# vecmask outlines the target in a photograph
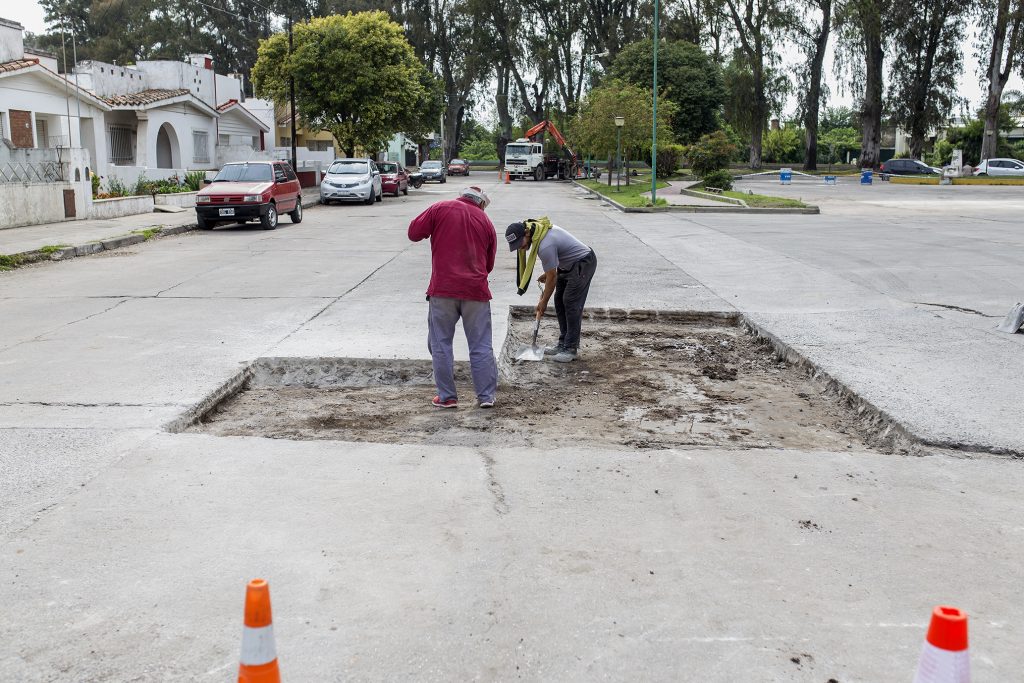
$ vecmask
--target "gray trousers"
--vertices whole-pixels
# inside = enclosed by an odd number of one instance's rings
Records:
[[[457,322],[461,317],[468,344],[473,382],[479,401],[494,401],[498,382],[497,367],[493,351],[490,303],[486,302],[430,296],[428,318],[428,349],[432,355],[433,373],[439,396],[442,401],[457,398],[454,374],[454,362],[453,341]]]
[[[580,343],[582,316],[591,283],[597,268],[597,258],[593,250],[588,255],[580,259],[572,266],[565,270],[558,270],[557,274],[555,294],[555,308],[560,330],[558,345],[576,352]]]

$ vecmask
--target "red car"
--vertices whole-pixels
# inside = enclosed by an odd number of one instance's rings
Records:
[[[392,193],[397,197],[400,193],[408,196],[409,184],[409,176],[408,172],[400,163],[384,161],[376,163],[381,175],[382,189],[382,193]]]
[[[461,175],[468,176],[470,168],[468,161],[461,159],[452,159],[448,165],[448,175]]]
[[[300,223],[302,219],[301,188],[295,173],[287,162],[253,161],[226,164],[212,181],[206,180],[207,186],[198,193],[196,199],[197,224],[200,229],[211,229],[221,223],[242,223],[258,220],[263,229],[272,230],[276,228],[281,214],[288,214],[292,223]]]

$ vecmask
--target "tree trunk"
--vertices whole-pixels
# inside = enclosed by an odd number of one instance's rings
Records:
[[[609,153],[607,171],[607,175],[608,187],[610,188],[612,184],[612,163],[613,155],[610,151]]]
[[[805,122],[806,140],[804,170],[809,171],[817,170],[817,138],[823,64],[830,34],[831,24],[831,0],[822,0],[820,6],[822,11],[821,28],[815,40],[814,52],[812,58],[806,106]]]
[[[626,179],[626,185],[629,186],[630,184],[630,175],[629,171],[630,165],[629,149],[627,148],[625,151],[625,158],[624,163]]]
[[[1010,9],[1010,0],[999,0],[993,34],[988,73],[989,80],[984,119],[985,122],[981,148],[981,161],[998,155],[998,116],[1002,93],[1012,69],[1015,56],[1014,50],[1017,46],[1022,20],[1015,16],[1010,40],[1011,44],[1007,56],[1007,65],[1003,68],[1003,56],[1006,46]]]
[[[495,100],[498,121],[499,133],[497,143],[497,149],[499,164],[503,166],[507,144],[512,140],[512,119],[509,109],[510,76],[508,70],[499,66],[497,70],[497,90]]]
[[[764,129],[767,117],[767,103],[764,92],[763,77],[755,70],[754,78],[755,98],[754,113],[751,130],[751,143],[749,163],[751,169],[760,169],[762,165],[762,148]]]
[[[874,28],[865,26],[865,91],[862,103],[861,120],[862,131],[861,156],[859,163],[861,168],[876,168],[880,161],[880,145],[881,129],[883,62],[884,56],[880,32]]]
[[[1002,92],[1006,79],[997,79],[990,82],[985,106],[984,127],[981,149],[981,160],[998,157],[998,144],[999,140],[998,119]]]

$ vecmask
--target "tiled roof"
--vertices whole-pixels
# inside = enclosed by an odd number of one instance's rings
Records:
[[[177,97],[190,94],[188,89],[176,89],[172,90],[164,89],[150,89],[139,92],[102,98],[112,106],[142,106]]]
[[[235,105],[239,104],[238,100],[234,99],[230,99],[225,102],[216,108],[220,111],[224,111],[230,108]]]
[[[0,63],[0,73],[16,71],[22,69],[37,65],[40,61],[34,58],[32,59],[24,59],[16,60]]]

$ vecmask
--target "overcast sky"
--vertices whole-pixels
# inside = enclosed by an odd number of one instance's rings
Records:
[[[0,12],[0,16],[19,22],[28,30],[37,33],[45,32],[46,27],[43,11],[36,0],[22,0],[18,2],[8,2]],[[978,74],[976,61],[973,56],[973,48],[967,48],[970,54],[965,56],[965,68],[959,80],[959,92],[968,102],[972,112],[983,104],[986,84]],[[853,99],[850,93],[841,93],[834,82],[835,78],[831,70],[831,63],[826,68],[826,77],[832,91],[829,105],[851,104]],[[1020,78],[1014,76],[1007,85],[1009,89],[1024,89]],[[788,50],[786,55],[790,60],[799,58],[795,50]]]

